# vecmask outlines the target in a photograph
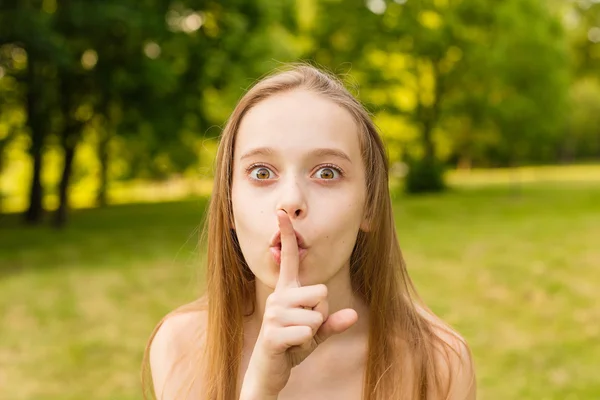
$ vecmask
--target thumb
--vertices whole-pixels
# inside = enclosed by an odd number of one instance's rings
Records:
[[[344,309],[330,315],[327,319],[321,326],[314,337],[317,344],[320,344],[333,335],[342,333],[348,329],[357,322],[358,316],[355,310],[351,309]]]

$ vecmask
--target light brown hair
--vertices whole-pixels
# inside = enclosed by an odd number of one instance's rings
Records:
[[[241,98],[223,130],[216,158],[214,185],[203,232],[207,239],[207,288],[204,299],[178,309],[177,314],[203,309],[207,310],[206,342],[203,347],[207,367],[205,376],[195,378],[204,380],[206,398],[212,400],[235,400],[237,380],[239,372],[243,341],[243,319],[248,305],[255,309],[254,276],[245,262],[234,231],[231,196],[232,174],[236,133],[245,114],[258,103],[272,95],[293,90],[306,90],[320,95],[341,106],[350,113],[358,125],[362,159],[365,170],[367,199],[364,212],[370,227],[368,232],[360,231],[350,259],[351,286],[369,308],[370,327],[363,396],[365,400],[425,399],[433,393],[441,400],[449,396],[451,379],[438,360],[449,360],[450,352],[457,351],[438,335],[440,330],[462,342],[461,338],[435,317],[422,303],[408,274],[397,239],[388,184],[389,163],[383,142],[367,111],[334,76],[307,64],[295,64],[286,70],[277,72],[259,81]],[[143,379],[148,386],[148,355],[150,346],[159,323],[146,348]]]

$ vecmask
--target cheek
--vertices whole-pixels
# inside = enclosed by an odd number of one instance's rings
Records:
[[[262,233],[264,234],[265,230],[265,227],[269,222],[266,217],[268,214],[265,202],[257,201],[247,196],[241,196],[236,197],[241,200],[236,201],[232,201],[234,226],[239,235]]]
[[[332,250],[332,256],[338,259],[344,259],[350,256],[355,244],[357,235],[362,221],[363,207],[361,201],[353,202],[347,200],[336,207],[329,208],[319,220],[322,221],[320,231],[324,233],[323,238],[324,248]]]
[[[276,230],[276,219],[272,220],[268,218],[269,215],[267,202],[263,200],[257,199],[253,193],[244,189],[243,185],[237,186],[232,186],[232,200],[233,222],[240,247],[245,258],[249,265],[253,265],[255,259],[260,252],[265,250],[271,235]]]
[[[334,199],[319,200],[318,211],[314,210],[319,216],[318,220],[323,221],[324,225],[323,228],[325,231],[334,230],[338,233],[349,230],[351,231],[362,222],[363,215],[364,201],[361,194],[354,193],[347,193]]]

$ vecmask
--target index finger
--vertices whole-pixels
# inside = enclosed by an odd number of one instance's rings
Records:
[[[295,232],[291,222],[286,212],[282,210],[278,210],[277,213],[278,223],[281,234],[281,258],[279,278],[275,289],[286,287],[301,287],[298,280],[299,260],[299,254],[297,241]]]

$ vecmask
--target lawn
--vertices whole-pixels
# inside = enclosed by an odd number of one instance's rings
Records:
[[[496,172],[451,175],[452,190],[445,194],[411,197],[394,195],[396,225],[409,270],[423,298],[432,309],[456,327],[470,343],[477,367],[479,399],[600,399],[600,300],[600,167],[586,167],[583,174],[568,168],[530,174],[516,188],[509,183],[515,176]],[[16,214],[0,216],[0,398],[13,400],[86,399],[140,399],[139,368],[145,342],[155,323],[169,310],[196,297],[202,282],[202,255],[196,246],[206,198],[164,203],[128,204],[99,209],[78,209],[72,213],[70,226],[63,230],[21,227]]]

